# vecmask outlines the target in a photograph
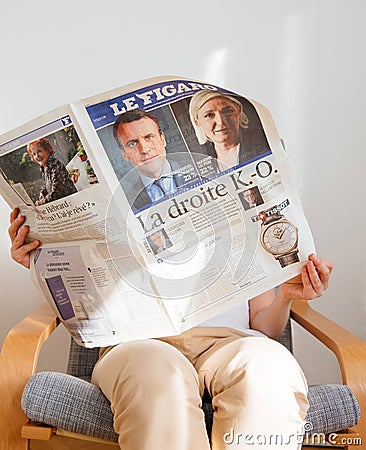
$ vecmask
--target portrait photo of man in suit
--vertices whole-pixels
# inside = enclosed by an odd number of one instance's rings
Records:
[[[125,160],[130,162],[135,169],[132,176],[127,177],[122,187],[133,210],[138,211],[174,193],[180,188],[186,187],[199,179],[192,162],[188,155],[176,154],[170,154],[167,158],[165,136],[156,117],[146,111],[135,109],[120,115],[113,126],[113,135]]]
[[[157,230],[152,233],[148,238],[148,241],[151,247],[154,254],[157,254],[169,248],[173,245],[166,233],[164,229],[160,229],[162,230]]]
[[[248,210],[257,206],[261,205],[265,202],[264,201],[261,195],[257,186],[256,186],[239,193],[238,194],[239,198],[245,210]]]

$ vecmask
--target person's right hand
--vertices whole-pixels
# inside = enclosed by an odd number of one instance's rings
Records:
[[[31,267],[30,266],[30,252],[35,249],[40,245],[40,241],[36,240],[25,244],[26,237],[29,232],[29,227],[23,224],[25,220],[25,216],[19,214],[19,208],[14,208],[10,215],[10,225],[8,229],[8,233],[10,237],[12,243],[10,251],[13,260],[27,268]]]

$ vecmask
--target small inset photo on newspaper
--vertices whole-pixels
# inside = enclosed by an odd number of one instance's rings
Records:
[[[244,210],[248,210],[257,206],[261,205],[265,202],[264,201],[257,186],[255,186],[238,193],[238,196],[244,209]]]
[[[29,205],[40,206],[66,197],[93,185],[99,182],[91,164],[85,150],[73,125],[64,126],[66,118],[63,118],[36,130],[18,139],[20,146],[11,145],[11,151],[4,153],[0,156],[0,170],[3,177],[25,204]]]
[[[173,244],[167,234],[164,228],[162,229],[153,231],[148,237],[147,235],[147,240],[152,250],[155,255],[160,253],[170,248]]]

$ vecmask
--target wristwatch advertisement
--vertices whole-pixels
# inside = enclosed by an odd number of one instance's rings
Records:
[[[276,213],[268,214],[271,210],[266,210],[259,214],[259,217],[262,222],[262,228],[260,236],[260,242],[265,251],[273,255],[280,263],[282,268],[294,263],[299,262],[298,251],[298,228],[281,214],[277,212]]]

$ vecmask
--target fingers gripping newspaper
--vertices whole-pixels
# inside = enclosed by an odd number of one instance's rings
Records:
[[[29,240],[38,239],[43,243],[32,255],[31,273],[34,282],[77,342],[88,347],[111,345],[128,340],[177,334],[250,299],[299,274],[303,263],[314,249],[313,239],[292,180],[288,159],[269,112],[264,106],[220,87],[184,78],[160,77],[112,90],[54,110],[0,137],[0,191],[10,206],[19,208],[30,228]]]

